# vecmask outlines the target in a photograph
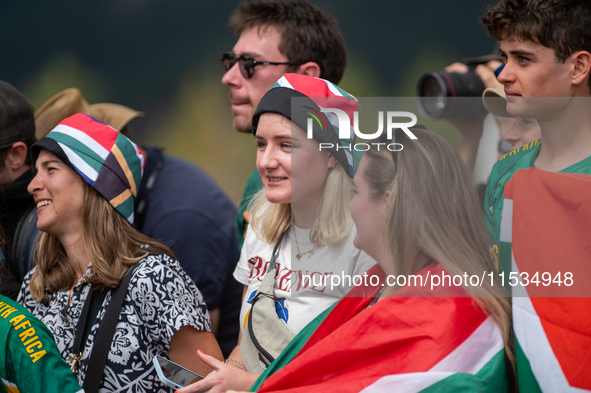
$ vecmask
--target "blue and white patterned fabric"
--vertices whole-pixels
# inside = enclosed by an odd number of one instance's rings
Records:
[[[111,347],[101,384],[100,392],[158,393],[172,391],[159,381],[151,359],[156,355],[167,356],[173,334],[184,326],[192,326],[201,331],[211,331],[209,316],[201,294],[193,282],[179,265],[177,261],[166,255],[151,255],[140,261],[131,278]],[[33,270],[25,277],[18,299],[32,314],[42,320],[53,334],[62,357],[67,361],[72,351],[75,329],[87,295],[91,287],[84,279],[91,274],[91,266],[73,290],[72,303],[68,308],[69,291],[52,293],[48,304],[36,302],[30,294],[29,283]],[[89,357],[96,333],[111,296],[109,292],[92,327],[81,359],[80,368],[77,376],[81,386],[85,376]]]

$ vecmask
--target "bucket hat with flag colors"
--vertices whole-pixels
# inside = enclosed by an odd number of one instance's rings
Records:
[[[95,189],[125,218],[133,225],[134,217],[134,204],[144,167],[144,157],[138,147],[133,142],[113,128],[94,119],[86,114],[78,113],[63,120],[46,136],[32,146],[31,151],[34,166],[41,149],[46,149],[79,173],[85,181]]]
[[[280,114],[286,117],[305,131],[312,127],[313,137],[317,142],[326,144],[326,148],[339,162],[352,178],[354,165],[351,146],[354,141],[354,133],[353,128],[354,112],[358,110],[359,104],[356,98],[329,81],[311,76],[288,73],[280,78],[262,98],[253,116],[252,123],[252,133],[256,135],[259,119],[262,114],[270,112]],[[331,108],[343,111],[348,115],[350,121],[349,128],[344,132],[339,132],[339,119],[334,112],[321,112],[326,108]],[[339,134],[346,135],[345,138],[340,139]]]

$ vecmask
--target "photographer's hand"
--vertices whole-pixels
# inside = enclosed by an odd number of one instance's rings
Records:
[[[462,73],[466,73],[470,70],[468,66],[464,64],[459,62],[456,62],[444,68],[446,72]]]
[[[480,78],[483,83],[485,88],[498,88],[503,89],[503,84],[500,83],[494,73],[497,68],[501,66],[502,62],[494,60],[486,63],[478,65],[475,70],[476,75]]]
[[[475,69],[476,75],[480,78],[483,83],[485,88],[503,88],[503,84],[500,83],[494,73],[496,69],[503,64],[499,61],[493,60],[483,64],[479,64]],[[444,68],[446,72],[462,73],[466,73],[469,71],[469,67],[462,63],[456,62]]]
[[[462,160],[466,166],[470,174],[472,174],[474,169],[478,147],[483,131],[483,124],[486,114],[477,116],[456,118],[447,118],[446,120],[456,126],[460,132],[460,140],[457,151]],[[469,70],[468,66],[462,63],[456,62],[445,68],[445,71],[459,73],[467,73]],[[492,69],[489,69],[493,77],[495,77]]]

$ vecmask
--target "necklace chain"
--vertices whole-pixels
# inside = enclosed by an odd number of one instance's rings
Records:
[[[296,259],[299,260],[305,255],[308,255],[308,258],[310,258],[314,255],[315,251],[315,246],[313,246],[309,251],[303,252],[305,253],[300,252],[299,246],[297,238],[297,231],[295,227],[294,228],[294,236],[298,253],[296,255]]]

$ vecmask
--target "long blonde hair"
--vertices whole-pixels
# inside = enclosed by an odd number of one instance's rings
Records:
[[[415,262],[420,253],[435,259],[451,275],[475,274],[480,276],[483,271],[491,272],[496,271],[489,250],[489,238],[484,225],[483,211],[466,169],[456,152],[443,138],[423,127],[411,129],[418,139],[413,141],[399,129],[396,134],[396,142],[404,144],[403,150],[396,153],[398,166],[394,164],[393,153],[382,147],[379,151],[371,149],[365,153],[367,165],[363,175],[369,186],[372,198],[381,197],[386,191],[390,192],[386,221],[384,232],[398,274],[411,274]],[[502,332],[508,360],[515,367],[514,343],[512,336],[510,299],[498,281],[491,285],[490,279],[481,286],[469,286],[463,287],[474,299],[480,307],[485,308],[492,316]]]
[[[116,287],[128,268],[137,263],[150,254],[158,254],[163,253],[175,257],[173,252],[167,247],[133,229],[126,219],[117,212],[102,195],[84,181],[84,199],[82,208],[83,230],[84,245],[91,261],[92,275],[86,280],[99,288],[112,288]],[[57,238],[47,233],[42,233],[35,250],[35,258],[38,262],[38,266],[31,278],[30,289],[33,299],[40,302],[46,302],[50,300],[47,292],[51,293],[68,290],[76,284],[76,274],[68,259],[64,247]]]
[[[353,224],[348,205],[352,197],[352,180],[338,162],[329,172],[327,176],[322,197],[310,235],[310,241],[315,245],[327,245],[337,243],[347,238],[351,231]],[[265,189],[261,189],[253,198],[247,209],[252,215],[250,224],[264,241],[270,244],[274,244],[289,226],[292,220],[291,203],[270,203],[265,196]]]

